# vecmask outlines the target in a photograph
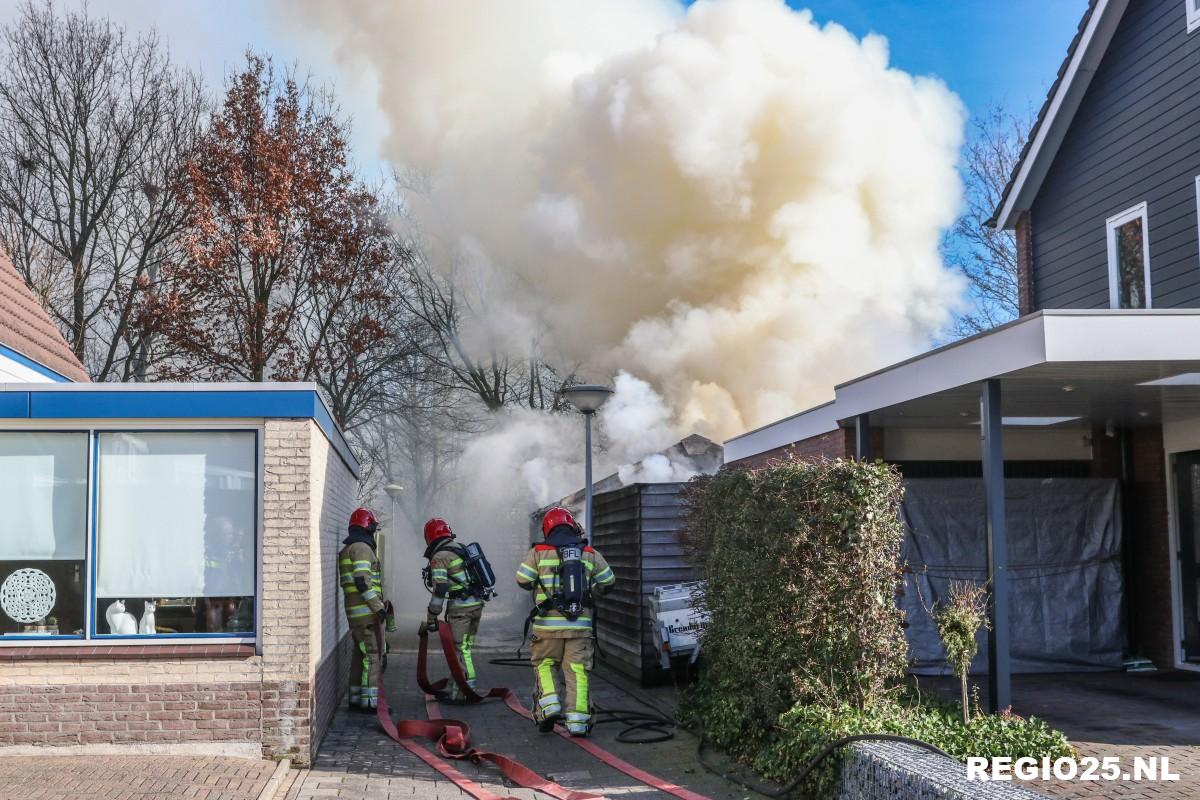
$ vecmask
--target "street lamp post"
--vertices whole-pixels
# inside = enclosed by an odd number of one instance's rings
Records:
[[[592,536],[592,507],[593,499],[591,419],[594,414],[612,394],[613,390],[607,386],[591,384],[580,384],[564,390],[564,395],[571,404],[585,416],[585,499],[584,528],[588,536]]]
[[[398,497],[404,490],[403,486],[396,483],[385,485],[384,491],[390,499],[391,505],[391,512],[390,523],[394,530],[397,526],[395,521],[396,517],[396,502]]]

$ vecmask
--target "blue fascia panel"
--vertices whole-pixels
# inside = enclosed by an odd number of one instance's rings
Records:
[[[0,344],[0,353],[11,360],[36,372],[54,382],[65,383],[72,382],[69,378],[5,345]]]
[[[30,417],[30,392],[0,392],[0,418],[9,418],[24,419]]]
[[[235,392],[205,391],[192,392],[154,391],[89,392],[83,391],[60,392],[51,390],[31,392],[31,419],[62,419],[83,418],[106,419],[161,418],[191,419],[196,418],[315,418],[316,394],[310,391],[239,391]]]
[[[356,478],[360,477],[360,466],[319,395],[311,390],[279,391],[93,391],[81,390],[65,391],[0,391],[0,419],[149,419],[298,418],[313,419]]]

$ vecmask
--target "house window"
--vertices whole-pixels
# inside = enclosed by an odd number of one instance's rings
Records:
[[[1151,308],[1147,206],[1144,202],[1108,219],[1106,224],[1110,299],[1110,307],[1125,309]]]
[[[257,510],[256,446],[254,432],[102,432],[98,434],[96,534],[96,581],[93,631],[98,635],[207,634],[250,634],[254,631],[255,533]]]
[[[256,627],[258,485],[258,443],[256,430],[206,431],[7,431],[0,431],[0,644],[39,639],[214,637],[253,639]]]
[[[5,637],[83,636],[85,626],[88,434],[84,432],[9,432],[0,432],[0,618],[0,633]]]
[[[1200,27],[1200,0],[1185,0],[1187,23],[1187,29],[1189,33]]]

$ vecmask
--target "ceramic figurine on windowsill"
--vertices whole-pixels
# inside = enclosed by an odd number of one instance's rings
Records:
[[[142,635],[151,635],[157,633],[156,624],[156,603],[152,600],[146,600],[144,604],[144,610],[143,615],[138,624],[138,633]]]
[[[123,600],[116,600],[107,607],[105,614],[110,634],[127,635],[134,635],[138,633],[138,624],[133,615],[127,612]]]

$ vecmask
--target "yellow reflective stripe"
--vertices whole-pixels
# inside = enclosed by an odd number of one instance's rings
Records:
[[[562,562],[557,558],[551,558],[547,559],[539,559],[537,563],[537,567],[554,567],[558,566]]]
[[[351,566],[353,563],[353,561],[349,559],[341,559],[338,563],[342,566]]]
[[[352,563],[356,570],[361,569],[372,570],[372,562],[367,560],[357,560]]]
[[[553,676],[553,668],[556,662],[551,658],[545,658],[540,661],[536,670],[540,693],[544,699],[554,698],[554,703],[557,704],[556,689]]]
[[[526,577],[530,579],[537,578],[538,572],[524,563],[521,563],[518,567],[517,572],[518,576]]]
[[[370,606],[362,605],[360,606],[348,606],[346,610],[349,617],[358,617],[369,616],[375,612],[371,612]]]
[[[365,592],[361,593],[361,597],[365,600],[369,600],[377,597],[377,593],[373,589],[369,589]]]
[[[595,564],[588,560],[584,560],[583,563],[586,570],[590,572],[595,570]]]
[[[475,667],[473,662],[472,653],[473,642],[475,637],[470,634],[465,634],[460,647],[460,654],[462,663],[465,669],[466,677],[469,681],[474,681],[476,677]]]
[[[589,681],[588,676],[583,664],[577,663],[572,663],[570,667],[575,676],[576,686],[576,706],[575,711],[584,714],[588,714],[590,710],[590,706],[588,701],[589,685]]]

